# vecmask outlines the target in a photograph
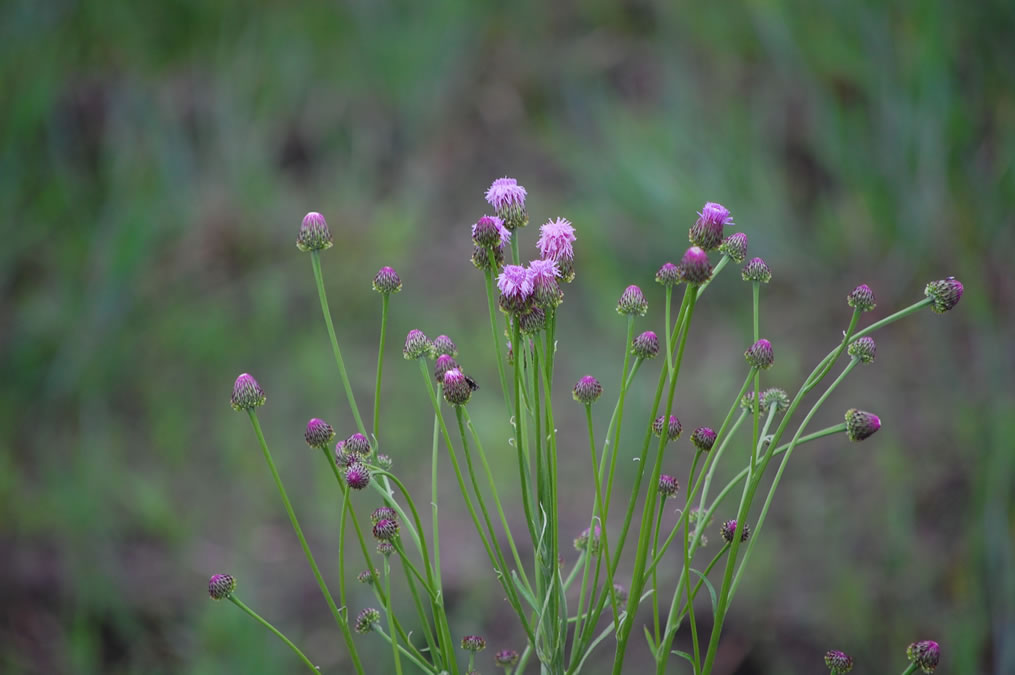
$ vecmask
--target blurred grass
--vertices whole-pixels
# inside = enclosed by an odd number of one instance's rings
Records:
[[[325,278],[361,406],[369,406],[378,311],[368,280],[382,263],[398,268],[407,287],[394,301],[385,391],[385,448],[421,495],[431,427],[413,370],[397,359],[397,341],[411,327],[452,335],[485,384],[471,414],[495,425],[497,396],[482,299],[465,229],[485,209],[481,194],[492,178],[509,173],[529,188],[533,221],[564,214],[579,226],[579,277],[563,307],[559,387],[594,369],[615,393],[623,329],[612,304],[627,283],[643,284],[653,308],[643,327],[662,328],[653,270],[686,247],[684,231],[705,199],[723,201],[776,274],[764,297],[763,329],[779,350],[772,383],[790,387],[839,334],[845,293],[861,281],[877,290],[877,319],[919,296],[926,280],[954,274],[967,284],[962,305],[944,318],[924,313],[878,337],[880,360],[851,381],[827,408],[868,407],[887,422],[871,446],[825,440],[794,461],[727,628],[722,672],[771,673],[814,669],[827,647],[844,649],[878,671],[895,668],[907,643],[929,636],[943,643],[943,672],[1015,671],[1011,335],[1015,125],[1013,7],[1008,3],[772,1],[702,6],[656,2],[374,3],[290,7],[276,3],[14,2],[0,8],[0,206],[6,215],[0,258],[0,612],[0,665],[14,673],[273,673],[291,670],[292,658],[237,612],[205,601],[203,585],[212,571],[235,572],[243,595],[333,672],[342,655],[244,421],[224,405],[233,376],[254,372],[270,394],[262,420],[316,549],[335,576],[337,506],[329,475],[311,464],[299,434],[306,417],[320,415],[351,432],[317,307],[308,261],[292,246],[300,216],[310,208],[325,212],[339,244],[325,257]],[[732,273],[714,286],[696,321],[684,425],[712,421],[737,386],[750,299]],[[455,630],[509,641],[483,556],[463,525],[442,528]],[[583,445],[579,415],[560,402],[563,466],[576,475],[574,503],[585,509]],[[510,476],[510,454],[492,437],[486,449]],[[464,517],[449,479],[441,515]],[[583,510],[574,511],[561,531],[580,530]],[[386,660],[379,641],[359,641]],[[356,587],[353,608],[370,600]]]

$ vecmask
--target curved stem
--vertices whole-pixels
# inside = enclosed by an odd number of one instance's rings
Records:
[[[269,622],[262,617],[233,595],[229,595],[228,599],[246,613],[282,640],[301,660],[316,675],[320,675],[320,671],[299,648]]]
[[[375,625],[374,630],[385,640],[390,643],[396,644],[397,650],[404,655],[423,672],[433,674],[437,672],[433,667],[426,663],[414,654],[396,643],[392,639],[379,625]]]
[[[379,437],[379,415],[383,360],[390,294],[384,293],[382,296],[382,312],[380,333],[376,373],[374,398],[373,419],[372,430],[375,439]]]
[[[501,345],[498,335],[496,319],[497,309],[494,290],[493,273],[492,269],[485,269],[484,274],[484,280],[488,303],[488,307],[495,359],[505,404],[505,408],[510,409],[510,398],[501,349]],[[491,261],[493,260],[492,247],[487,251]]]
[[[389,627],[389,631],[391,636],[390,641],[392,648],[396,675],[402,675],[401,662],[399,652],[399,646],[395,637],[395,627],[393,610],[391,600],[392,596],[391,593],[390,566],[387,556],[384,559],[384,577],[386,588],[386,596],[385,611],[387,615]]]

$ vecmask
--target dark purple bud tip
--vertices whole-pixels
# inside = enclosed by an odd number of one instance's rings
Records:
[[[762,408],[768,412],[774,407],[777,413],[787,410],[791,401],[787,392],[782,389],[773,387],[765,390],[760,393]]]
[[[397,521],[393,519],[381,519],[373,525],[373,535],[378,539],[382,541],[393,541],[398,535],[399,527]]]
[[[682,258],[680,268],[682,279],[690,284],[702,284],[708,281],[712,272],[707,253],[701,247],[693,246],[687,250]]]
[[[433,342],[435,352],[438,356],[445,355],[453,357],[456,357],[458,353],[456,346],[452,340],[446,335],[439,335]]]
[[[345,478],[347,484],[351,489],[360,490],[368,486],[371,478],[370,470],[361,463],[356,463],[346,469]]]
[[[515,666],[519,660],[519,653],[512,649],[504,649],[499,651],[495,655],[495,662],[498,667],[509,668]]]
[[[682,429],[681,423],[676,416],[672,415],[667,419],[664,415],[659,417],[653,422],[653,431],[656,435],[661,437],[664,432],[668,441],[673,441],[680,437]]]
[[[862,312],[867,312],[873,310],[876,306],[876,301],[875,296],[871,288],[865,284],[861,284],[851,291],[847,297],[847,304],[856,310]]]
[[[691,441],[697,449],[703,452],[708,452],[713,446],[717,436],[715,431],[708,427],[698,427],[692,432]]]
[[[750,282],[769,283],[771,279],[771,273],[769,268],[763,259],[756,257],[749,261],[742,271],[742,280]]]
[[[231,397],[231,405],[235,411],[245,410],[249,411],[264,404],[266,400],[266,395],[257,382],[250,374],[242,373],[235,381]]]
[[[939,663],[940,657],[940,651],[939,644],[934,641],[927,640],[912,643],[907,649],[907,656],[910,661],[914,663],[925,673],[933,673]]]
[[[375,525],[382,520],[391,520],[393,521],[397,519],[397,512],[389,506],[381,506],[374,510],[371,515],[371,522]]]
[[[210,597],[216,600],[220,600],[228,598],[235,590],[237,585],[236,580],[233,576],[226,574],[216,574],[210,577],[208,588]]]
[[[473,390],[468,377],[463,374],[461,370],[457,368],[453,368],[445,373],[443,379],[443,394],[446,401],[453,406],[462,406],[469,402]]]
[[[666,262],[660,267],[655,276],[655,281],[665,287],[671,287],[679,284],[682,280],[680,268],[670,262]]]
[[[689,232],[689,242],[707,251],[716,249],[723,240],[723,231],[724,225],[734,225],[729,210],[720,204],[712,202],[707,202],[699,213],[699,217]]]
[[[665,498],[669,498],[675,496],[679,490],[679,483],[675,477],[665,474],[660,475],[658,490],[660,494]]]
[[[472,236],[474,244],[478,247],[485,248],[489,248],[502,245],[509,242],[511,234],[504,225],[502,219],[485,215],[472,226]]]
[[[403,351],[403,355],[405,359],[409,360],[431,356],[434,352],[434,348],[433,344],[422,331],[413,328],[407,335]]]
[[[468,635],[463,637],[461,643],[462,649],[472,652],[479,652],[486,648],[486,642],[483,637],[474,635]]]
[[[846,431],[849,440],[854,441],[861,441],[871,436],[878,431],[881,425],[879,417],[872,413],[852,408],[845,413]]]
[[[393,268],[384,265],[376,274],[372,282],[372,289],[384,295],[388,295],[399,292],[402,288],[402,283],[398,274]]]
[[[590,405],[596,401],[603,393],[603,388],[597,379],[589,374],[580,379],[573,389],[573,399],[585,405]]]
[[[350,452],[359,456],[364,456],[369,455],[371,449],[369,441],[362,433],[356,432],[346,439],[344,448],[346,452]]]
[[[325,250],[333,246],[333,240],[325,219],[319,212],[308,212],[302,221],[297,238],[297,246],[300,251],[307,252]]]
[[[452,356],[446,354],[442,354],[436,358],[434,369],[434,375],[439,384],[443,384],[444,375],[450,370],[458,368],[458,364]]]
[[[841,675],[847,673],[853,669],[853,659],[843,652],[836,650],[828,650],[825,655],[825,665],[829,668],[831,675]]]
[[[618,314],[631,316],[635,315],[644,316],[648,308],[648,304],[641,289],[636,285],[630,285],[624,291],[618,302],[617,309]]]
[[[738,264],[745,260],[748,247],[748,243],[747,236],[743,233],[735,233],[726,238],[719,247],[719,251]]]
[[[360,633],[368,633],[372,631],[376,625],[380,624],[380,611],[374,608],[365,608],[356,617],[354,625],[356,631]]]
[[[850,344],[847,351],[850,356],[865,364],[873,362],[876,356],[876,343],[872,337],[866,336],[858,339]]]
[[[943,313],[950,310],[956,306],[961,299],[964,291],[963,284],[954,277],[949,276],[945,279],[931,282],[926,286],[925,295],[933,300],[932,309],[938,313]]]
[[[655,357],[659,352],[659,341],[657,335],[652,331],[645,331],[633,339],[631,353],[637,357],[643,359],[650,359]]]
[[[769,340],[765,339],[760,339],[751,346],[745,353],[745,357],[747,362],[751,367],[763,370],[771,367],[774,362],[774,354],[772,346]]]
[[[750,527],[745,523],[738,531],[737,522],[734,518],[723,523],[721,527],[721,535],[724,541],[728,543],[733,542],[734,537],[739,530],[740,541],[744,542],[750,537]]]
[[[313,448],[323,448],[329,445],[335,434],[333,427],[325,421],[318,418],[311,418],[306,425],[305,434],[305,439],[308,445]]]

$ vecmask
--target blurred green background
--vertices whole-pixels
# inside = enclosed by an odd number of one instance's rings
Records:
[[[931,638],[943,644],[942,673],[1015,673],[1015,475],[1012,337],[1015,159],[1015,6],[1006,0],[877,2],[762,0],[747,3],[587,2],[308,3],[183,1],[156,3],[11,0],[0,5],[0,204],[5,225],[0,262],[0,668],[4,673],[296,673],[292,654],[234,608],[207,600],[206,577],[222,570],[239,576],[241,596],[295,639],[328,672],[342,672],[345,652],[292,534],[249,426],[226,402],[236,373],[252,371],[269,393],[261,420],[325,573],[337,587],[337,490],[300,435],[308,416],[325,416],[346,436],[353,431],[321,320],[308,259],[293,246],[300,219],[308,209],[325,213],[338,244],[323,257],[332,308],[362,409],[370,411],[380,301],[368,283],[380,264],[395,266],[406,286],[392,301],[381,442],[425,506],[432,416],[415,372],[397,353],[408,328],[451,334],[482,386],[472,405],[510,502],[517,504],[511,450],[504,442],[481,277],[469,264],[468,226],[488,209],[481,196],[491,180],[508,173],[528,188],[532,222],[520,241],[532,253],[538,223],[561,214],[577,224],[577,277],[562,308],[557,405],[570,512],[562,514],[565,543],[580,530],[591,502],[582,421],[566,390],[577,377],[592,371],[608,389],[598,414],[607,416],[618,386],[624,327],[613,306],[627,283],[642,284],[652,305],[638,329],[661,329],[661,292],[651,276],[686,248],[686,230],[705,200],[722,201],[775,275],[763,294],[762,332],[777,346],[769,383],[791,388],[834,343],[848,318],[844,294],[863,281],[878,293],[874,321],[919,298],[927,281],[954,274],[967,285],[962,304],[946,316],[924,312],[878,335],[879,360],[846,381],[814,424],[833,424],[852,405],[879,412],[884,429],[862,446],[828,438],[795,455],[726,627],[717,673],[822,672],[821,655],[830,647],[852,653],[861,672],[900,672],[909,641]],[[741,381],[750,328],[750,290],[728,269],[697,312],[676,407],[686,427],[717,424]],[[443,546],[453,631],[489,636],[482,672],[493,672],[491,652],[520,642],[452,483],[442,486]],[[636,439],[659,364],[644,368],[629,407],[629,439]],[[358,637],[373,672],[388,672],[389,652],[375,635]],[[666,471],[686,476],[689,447],[684,439],[668,457]],[[628,670],[639,673],[647,649],[635,635]],[[351,612],[374,601],[352,584]]]

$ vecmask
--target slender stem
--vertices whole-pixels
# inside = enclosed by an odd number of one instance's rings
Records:
[[[435,414],[433,429],[431,479],[431,505],[432,527],[432,539],[434,551],[434,569],[436,590],[441,591],[442,587],[441,573],[438,507],[438,473],[439,449],[438,445],[439,423]]]
[[[366,435],[367,431],[360,416],[359,412],[347,373],[333,324],[325,290],[318,251],[311,251],[311,258],[315,280],[322,310],[336,363],[338,367],[345,393],[359,432]]]
[[[392,604],[390,565],[387,556],[384,559],[384,576],[387,601],[385,605],[385,610],[388,620],[388,625],[391,638],[390,641],[392,648],[396,674],[401,675],[402,671],[398,645],[395,635],[395,625]]]
[[[905,669],[901,675],[910,675],[911,673],[915,673],[918,668],[919,667],[917,663],[913,662]]]
[[[700,652],[696,621],[690,584],[690,559],[689,550],[690,524],[689,518],[684,518],[683,557],[683,575],[686,586],[685,590],[688,599],[687,606],[692,638],[693,654],[694,659],[692,663],[694,673],[699,672]],[[688,486],[693,483],[697,463],[701,453],[697,452],[694,458],[688,480]],[[689,510],[691,499],[690,490],[686,492],[685,511]]]
[[[750,465],[753,471],[757,464],[758,453],[757,449],[758,445],[760,414],[760,370],[756,369],[754,377],[754,394],[752,406],[753,428]],[[754,281],[752,285],[753,309],[753,334],[755,344],[760,338],[760,323],[759,310],[760,282]]]
[[[356,671],[362,675],[364,671],[354,642],[346,620],[336,605],[332,596],[312,554],[286,492],[278,471],[264,437],[256,413],[253,409],[249,409],[248,414],[268,465],[280,494],[282,501],[309,565],[327,604],[345,640]]]
[[[616,404],[605,434],[603,448],[600,461],[600,475],[607,475],[607,484],[604,496],[605,508],[604,516],[608,516],[610,510],[613,481],[615,474],[617,459],[619,452],[619,433],[615,433],[616,425],[622,425],[624,402],[630,386],[636,374],[644,362],[643,358],[636,358],[633,366],[627,376],[622,382],[622,387]],[[604,466],[609,455],[610,468],[608,475]],[[612,435],[613,442],[609,441]]]
[[[421,659],[398,644],[396,648],[422,671],[426,673],[433,673],[437,672],[432,665],[426,663]],[[374,630],[385,640],[390,643],[394,642],[388,634],[384,632],[380,625],[375,625]]]
[[[523,420],[521,404],[521,360],[526,350],[521,343],[520,329],[515,321],[512,332],[512,342],[515,352],[513,371],[514,399],[513,412],[513,421],[515,448],[518,459],[522,502],[531,541],[534,548],[537,546],[538,538],[531,505],[532,499],[531,488],[529,484],[529,465],[523,445],[522,424]]]
[[[665,343],[667,346],[666,353],[667,371],[671,376],[673,371],[672,354],[670,347],[671,341],[671,325],[670,320],[672,297],[672,286],[668,284],[665,288]]]
[[[658,592],[658,580],[656,567],[653,565],[650,572],[652,580],[652,604],[654,636],[657,644],[661,638],[661,630],[659,613]],[[660,502],[654,530],[652,549],[652,554],[653,561],[659,555],[658,551],[659,547],[659,538],[663,515],[665,511],[666,501],[666,496],[664,495]]]
[[[628,372],[634,328],[634,315],[628,315],[626,337],[624,345],[624,356],[621,381],[621,390],[616,408],[617,422],[613,431],[614,435],[611,450],[610,470],[608,475],[604,501],[604,507],[600,512],[604,521],[608,516],[616,465],[616,461],[619,451],[619,441],[623,418],[624,406],[628,385]],[[608,441],[610,431],[608,427],[606,437]],[[640,357],[636,362],[635,369],[641,361]],[[598,474],[602,477],[602,467]],[[603,456],[605,460],[605,446]],[[666,354],[669,358],[669,349]],[[668,286],[667,291],[671,290]]]
[[[377,362],[376,372],[372,429],[374,438],[379,437],[379,415],[383,360],[390,294],[386,293],[382,293],[382,312],[380,333]]]
[[[619,614],[613,578],[609,563],[611,558],[610,553],[606,519],[603,515],[605,511],[603,498],[601,490],[601,477],[598,470],[593,422],[590,404],[585,404],[586,416],[589,438],[593,476],[595,481],[595,493],[596,503],[594,511],[598,511],[602,536],[603,554],[607,562],[607,585],[615,623],[619,620]]]
[[[234,604],[278,637],[288,646],[315,675],[320,675],[320,671],[299,648],[269,622],[262,617],[233,595],[231,595],[227,598]]]
[[[849,342],[853,342],[885,326],[908,316],[933,303],[933,298],[926,297],[913,304],[886,317],[855,333],[849,338]]]
[[[510,409],[510,398],[501,349],[501,343],[499,339],[496,320],[497,312],[492,269],[486,269],[484,273],[484,280],[487,297],[491,331],[495,358],[506,409]],[[488,251],[491,261],[493,260],[492,247]]]

